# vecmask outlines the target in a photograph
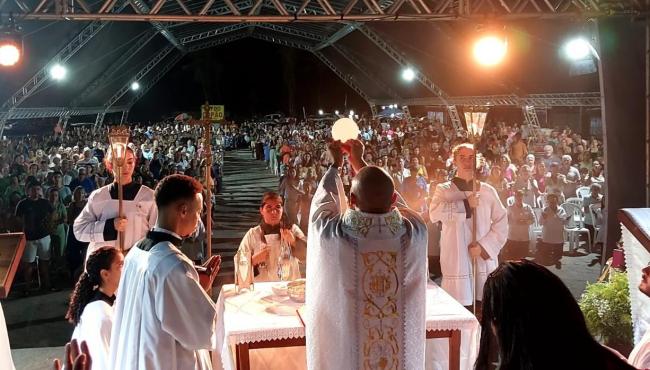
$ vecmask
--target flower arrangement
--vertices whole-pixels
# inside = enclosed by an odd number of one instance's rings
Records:
[[[608,280],[588,285],[580,300],[580,307],[583,313],[588,327],[591,333],[607,345],[618,350],[625,355],[631,349],[633,341],[633,332],[627,274],[612,270]]]

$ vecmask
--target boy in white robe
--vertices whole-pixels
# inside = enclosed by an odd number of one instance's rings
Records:
[[[0,369],[14,370],[15,368],[12,359],[10,344],[8,338],[7,329],[2,308],[0,303]]]
[[[194,231],[200,218],[202,207],[202,185],[194,179],[183,175],[171,175],[162,180],[156,190],[156,201],[159,211],[156,227],[148,233],[146,238],[137,243],[126,258],[116,300],[114,320],[110,349],[110,362],[113,369],[127,370],[150,369],[188,370],[195,369],[211,369],[212,365],[208,350],[214,347],[213,342],[216,314],[215,305],[205,291],[210,288],[220,266],[220,256],[214,256],[197,271],[192,262],[178,249],[182,237],[186,237]]]
[[[407,208],[403,200],[395,191],[391,176],[378,167],[366,165],[363,159],[363,144],[357,140],[350,140],[345,145],[350,153],[350,162],[357,173],[353,181],[349,202],[345,197],[338,169],[342,164],[341,142],[330,143],[330,151],[334,162],[322,179],[312,202],[307,250],[306,325],[306,352],[308,369],[329,370],[352,369],[385,369],[418,370],[424,369],[425,340],[425,301],[427,274],[427,230],[424,221],[413,211]],[[345,211],[346,201],[350,208]]]
[[[463,305],[468,307],[473,305],[472,278],[475,278],[475,296],[477,300],[477,312],[480,312],[480,300],[483,294],[483,288],[488,275],[498,267],[498,256],[506,240],[508,231],[507,213],[495,189],[487,183],[480,182],[478,196],[474,197],[471,181],[475,163],[473,146],[469,144],[462,144],[453,149],[453,160],[458,170],[457,175],[453,180],[437,185],[430,204],[430,217],[432,222],[442,221],[441,243],[441,252],[442,288]],[[477,214],[477,243],[472,246],[472,225],[473,209]],[[472,272],[472,258],[476,259],[476,276]]]
[[[650,330],[648,330],[634,348],[630,354],[628,361],[631,365],[638,369],[650,369]],[[649,265],[642,269],[642,279],[638,287],[641,292],[650,298],[650,265]]]

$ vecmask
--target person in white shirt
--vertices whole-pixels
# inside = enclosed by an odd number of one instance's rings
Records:
[[[564,226],[568,223],[569,219],[564,209],[558,206],[559,196],[553,192],[546,195],[548,205],[543,209],[540,221],[542,228],[542,245],[536,249],[541,253],[542,258],[548,258],[550,262],[555,264],[556,268],[560,268],[564,242]]]
[[[507,210],[508,218],[508,235],[506,243],[501,251],[499,258],[500,262],[511,260],[519,260],[525,258],[528,254],[530,239],[530,226],[534,221],[534,215],[531,206],[523,202],[524,198],[524,190],[516,190],[514,197],[515,201],[513,205],[509,206]]]
[[[113,320],[113,305],[115,298],[115,293],[118,287],[124,261],[124,256],[117,248],[103,247],[90,255],[86,264],[86,269],[80,277],[71,296],[69,307],[65,318],[76,327],[71,337],[79,342],[84,341],[88,344],[92,358],[92,370],[107,370],[111,369],[108,362],[109,350]]]
[[[650,369],[650,331],[648,329],[640,341],[639,341],[630,354],[628,361],[631,365],[638,369]],[[650,263],[642,271],[642,278],[638,288],[642,293],[649,297],[650,297]]]
[[[219,256],[214,256],[198,269],[179,249],[181,239],[193,233],[200,218],[203,204],[202,186],[196,179],[183,175],[171,175],[164,178],[156,188],[155,199],[159,211],[155,227],[131,249],[125,260],[122,278],[118,289],[110,348],[110,369],[128,370],[161,369],[184,370],[213,368],[209,352],[213,345],[215,323],[217,311],[214,303],[206,292],[211,286],[218,272],[221,260]]]

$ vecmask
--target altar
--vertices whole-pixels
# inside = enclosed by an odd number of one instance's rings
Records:
[[[265,369],[301,370],[306,369],[305,342],[305,329],[299,311],[304,304],[292,301],[289,297],[274,295],[272,288],[275,283],[256,283],[254,291],[246,291],[237,295],[234,285],[223,285],[217,303],[217,319],[214,342],[213,357],[213,369],[234,370],[260,370]],[[479,324],[476,318],[442,289],[432,282],[427,285],[426,298],[426,370],[456,370],[473,368],[478,351],[479,339]]]

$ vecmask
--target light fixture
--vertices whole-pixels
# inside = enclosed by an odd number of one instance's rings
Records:
[[[592,51],[592,47],[590,43],[584,38],[580,37],[581,38],[576,38],[569,41],[563,46],[565,56],[571,60],[581,60],[586,59],[590,56]]]
[[[132,82],[131,86],[131,90],[136,91],[140,89],[140,85],[138,81],[133,81],[135,82]]]
[[[338,115],[339,115],[339,111],[337,110],[335,110],[335,114]]]
[[[412,82],[415,77],[415,71],[410,67],[406,67],[402,72],[402,79],[408,82]]]
[[[482,37],[474,44],[473,55],[476,61],[481,65],[491,67],[497,65],[503,61],[507,52],[507,41],[504,37],[500,37],[493,35],[487,35]]]
[[[50,68],[50,77],[55,80],[59,81],[64,79],[66,75],[67,71],[65,67],[60,64],[57,63]]]
[[[318,114],[322,116],[324,113],[325,112],[321,109],[319,109],[318,112]]]
[[[7,23],[0,26],[0,66],[9,67],[16,65],[21,59],[23,51],[23,45],[21,28],[15,24],[13,17],[10,17]]]
[[[386,106],[382,106],[381,109],[384,110],[386,109]]]
[[[352,110],[350,110],[349,115],[349,116],[353,116],[354,115],[354,111]]]

